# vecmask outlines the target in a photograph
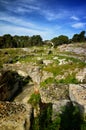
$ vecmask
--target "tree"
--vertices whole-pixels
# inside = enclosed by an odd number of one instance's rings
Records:
[[[33,35],[30,39],[30,45],[32,46],[36,45],[34,46],[41,46],[43,43],[42,39],[40,35]]]
[[[82,31],[78,34],[74,34],[73,38],[72,39],[73,42],[85,42],[85,31]]]
[[[3,41],[3,36],[0,36],[0,48],[3,48],[3,44],[4,46]]]
[[[85,31],[82,31],[79,35],[79,42],[84,42],[85,40]]]
[[[79,35],[78,34],[74,34],[73,38],[72,39],[73,42],[78,42],[79,40]]]
[[[12,36],[9,34],[5,34],[3,37],[4,47],[8,48],[11,47],[12,47]]]
[[[59,37],[56,37],[51,40],[54,44],[54,46],[65,44],[68,44],[69,42],[69,41],[68,37],[64,35],[60,35]]]

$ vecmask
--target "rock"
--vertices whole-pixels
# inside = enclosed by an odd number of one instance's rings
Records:
[[[57,60],[58,60],[58,57],[55,57],[52,59]]]
[[[76,45],[78,46],[76,46],[72,44],[67,45],[65,44],[63,45],[58,47],[60,50],[61,51],[71,52],[77,54],[82,54],[86,56],[86,51],[85,46],[83,49],[83,45],[81,46]]]
[[[53,84],[50,85],[45,88],[45,87],[40,88],[40,93],[42,102],[49,103],[49,102],[54,103],[58,101],[59,100],[69,99],[68,98],[69,94],[68,93],[68,85],[64,85],[58,84],[59,85]]]
[[[86,84],[80,84],[76,85],[74,84],[70,84],[69,87],[69,95],[72,102],[78,105],[82,113],[86,113]]]
[[[22,76],[27,77],[28,75],[25,71],[19,70],[18,71],[17,70],[18,74]]]
[[[62,107],[66,106],[69,102],[70,104],[70,100],[60,100],[58,101],[54,103],[53,102],[52,111],[52,120],[54,120],[58,115],[58,113],[61,113],[62,109]]]
[[[59,65],[65,64],[69,63],[65,60],[67,59],[59,59]]]
[[[76,78],[79,82],[83,83],[86,83],[86,68],[85,68],[81,70],[76,74]]]
[[[12,71],[5,71],[1,74],[0,81],[0,100],[2,101],[11,100],[9,99],[13,98],[14,94],[18,92],[17,91],[21,90],[22,86],[21,85],[21,81],[20,77],[16,72]]]
[[[26,76],[24,77],[29,76],[30,76],[34,82],[38,82],[36,83],[40,84],[42,75],[40,66],[32,65],[34,64],[25,63],[19,64],[21,63],[17,64],[9,64],[9,66],[5,65],[3,67],[4,69],[13,70],[17,72],[22,76]]]
[[[28,105],[28,101],[30,97],[33,92],[34,88],[34,85],[32,83],[31,85],[27,84],[27,86],[23,89],[22,93],[21,93],[17,96],[16,97],[14,100],[16,102],[18,102]]]
[[[53,62],[53,60],[43,60],[43,62],[47,67],[48,64],[52,64]]]
[[[41,81],[45,81],[44,80],[51,77],[52,78],[53,77],[53,73],[46,71],[42,71],[42,77]]]
[[[27,106],[26,108],[25,104],[21,104],[13,102],[0,102],[0,130],[29,130],[30,126],[30,122],[31,112],[32,111],[30,105],[27,110]]]

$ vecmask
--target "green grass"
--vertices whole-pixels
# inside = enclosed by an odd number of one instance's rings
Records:
[[[77,79],[75,78],[75,74],[70,75],[70,73],[68,76],[63,79],[58,80],[56,81],[57,83],[70,84],[70,83],[73,84],[78,84],[79,83]]]
[[[52,65],[54,64],[46,66],[44,69],[46,71],[53,73],[54,76],[61,75],[63,75],[65,72],[70,73],[70,71],[74,71],[77,67],[77,69],[81,69],[85,67],[86,67],[86,63],[81,61],[77,59],[73,59],[72,57],[72,61],[74,61],[70,64],[71,63],[59,65],[58,64],[55,66]]]
[[[41,87],[47,87],[47,85],[51,84],[56,82],[57,81],[53,78],[50,77],[46,79],[42,82],[40,84]]]
[[[75,73],[71,73],[73,74],[69,74],[63,79],[64,78],[57,80],[56,81],[55,77],[51,78],[51,77],[46,79],[42,82],[40,84],[41,87],[45,87],[49,86],[49,85],[54,83],[55,84],[60,84],[58,83],[67,84],[71,84],[69,83],[73,84],[77,84],[80,83],[75,77]]]
[[[29,103],[35,108],[36,106],[37,108],[37,106],[40,102],[41,101],[41,97],[39,93],[33,93],[30,98],[28,102]]]

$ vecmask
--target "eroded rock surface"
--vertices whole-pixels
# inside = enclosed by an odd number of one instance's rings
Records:
[[[86,83],[86,68],[83,68],[83,69],[79,71],[76,75],[76,79],[80,82],[83,83],[81,82]]]
[[[86,113],[86,84],[80,84],[76,85],[74,84],[70,84],[69,87],[69,94],[71,101],[75,103],[76,105],[77,103],[83,113]]]
[[[22,104],[13,102],[0,102],[0,130],[29,130],[30,126],[30,122],[31,110],[31,106],[30,106],[27,108],[28,107],[24,105],[26,104]]]
[[[40,91],[42,102],[49,103],[49,102],[54,103],[58,101],[59,100],[68,99],[68,94],[69,96],[68,91],[68,85],[61,85],[63,84],[59,85],[61,84],[55,85],[57,84],[53,84],[49,85],[50,86],[40,88]]]

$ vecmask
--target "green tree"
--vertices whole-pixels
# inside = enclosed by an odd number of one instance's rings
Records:
[[[79,35],[79,42],[84,42],[85,40],[85,31],[82,31]]]
[[[54,46],[65,44],[68,44],[69,42],[69,41],[68,37],[64,35],[59,35],[61,36],[56,37],[51,40],[54,44]]]
[[[30,45],[33,46],[39,46],[43,45],[43,43],[42,39],[40,35],[33,35],[30,39]]]
[[[3,43],[3,36],[0,36],[0,48],[3,48],[4,44]]]
[[[78,34],[74,34],[73,38],[72,39],[73,42],[85,42],[85,31],[82,31]]]
[[[79,35],[78,34],[74,34],[74,35],[72,39],[73,42],[79,42]]]

